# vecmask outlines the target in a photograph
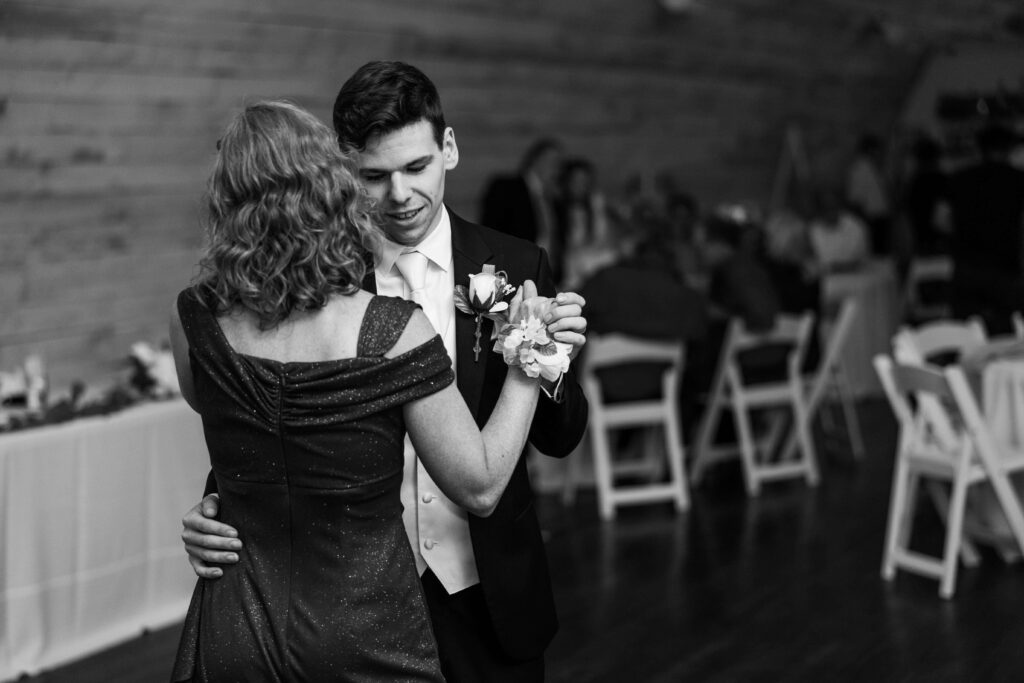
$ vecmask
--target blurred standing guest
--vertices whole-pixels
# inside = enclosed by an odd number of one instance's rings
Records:
[[[580,291],[587,303],[589,330],[600,334],[619,333],[650,339],[692,342],[704,338],[707,326],[707,303],[704,296],[687,286],[672,254],[670,241],[662,223],[649,223],[642,227],[643,234],[635,246],[624,249],[620,260],[599,270],[587,280]],[[660,390],[662,368],[644,365],[609,368],[602,377],[607,400],[634,400],[656,395]]]
[[[976,137],[981,161],[952,175],[949,186],[953,225],[952,255],[954,262],[954,274],[952,286],[952,303],[954,315],[961,317],[979,314],[991,330],[1007,331],[1011,313],[1024,307],[1024,237],[1024,171],[1014,168],[1008,161],[1015,137],[1012,131],[1002,126],[993,125],[982,129]]]
[[[815,213],[810,223],[809,237],[815,258],[821,269],[827,271],[851,270],[863,265],[869,255],[867,230],[855,213],[843,209],[838,193],[833,190],[825,189],[818,193]]]
[[[564,237],[562,285],[568,287],[575,286],[615,255],[609,244],[609,225],[605,198],[596,187],[596,170],[591,162],[585,159],[573,158],[563,163],[558,180],[558,191],[553,205],[557,226],[557,234]]]
[[[863,136],[858,143],[857,152],[848,170],[846,179],[845,198],[847,203],[870,228],[871,251],[877,255],[889,254],[892,249],[892,223],[890,195],[883,170],[882,143],[878,136],[869,134]]]
[[[535,243],[547,252],[556,283],[562,279],[565,235],[560,232],[554,213],[553,203],[563,151],[561,143],[552,138],[543,138],[534,142],[523,155],[517,174],[499,176],[491,180],[485,191],[482,204],[481,223],[505,233]]]
[[[940,165],[942,150],[938,142],[930,136],[922,136],[914,142],[911,151],[913,165],[907,183],[903,201],[902,213],[907,222],[912,240],[911,255],[931,255],[948,253],[951,227],[948,199],[948,178]]]

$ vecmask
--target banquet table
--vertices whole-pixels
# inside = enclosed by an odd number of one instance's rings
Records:
[[[900,312],[899,288],[894,266],[890,260],[872,260],[856,270],[832,272],[824,276],[822,289],[823,303],[826,310],[836,307],[847,297],[852,297],[858,304],[857,319],[850,332],[840,357],[844,367],[851,392],[857,397],[881,394],[881,385],[873,365],[873,358],[878,353],[891,353],[891,341],[899,326]]]
[[[94,417],[0,436],[0,680],[4,681],[59,665],[183,618],[195,581],[180,540],[181,517],[200,497],[210,464],[199,418],[182,399],[136,406],[110,416]]]

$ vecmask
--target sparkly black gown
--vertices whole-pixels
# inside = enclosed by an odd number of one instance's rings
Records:
[[[410,545],[402,523],[399,490],[403,472],[403,403],[438,391],[454,381],[450,361],[439,336],[393,359],[382,356],[399,338],[416,305],[396,298],[373,297],[362,322],[356,358],[322,362],[280,362],[234,353],[211,312],[199,303],[193,289],[180,293],[177,306],[188,342],[196,396],[220,498],[220,520],[237,528],[244,547],[237,565],[227,566],[221,579],[198,581],[186,619],[173,674],[173,681],[442,681],[434,641]]]

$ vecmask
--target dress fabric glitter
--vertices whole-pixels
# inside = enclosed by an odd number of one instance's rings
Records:
[[[361,324],[357,357],[323,362],[281,362],[239,354],[232,349],[211,312],[190,288],[178,296],[178,309],[188,342],[195,392],[220,498],[220,520],[237,528],[244,547],[237,564],[225,567],[220,580],[198,580],[187,616],[173,672],[173,681],[442,681],[435,644],[410,545],[402,524],[399,491],[403,470],[403,403],[437,392],[455,379],[440,336],[392,359],[382,356],[396,343],[416,306],[402,299],[373,297]]]

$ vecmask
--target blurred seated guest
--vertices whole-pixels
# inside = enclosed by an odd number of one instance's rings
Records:
[[[514,174],[497,176],[491,180],[485,191],[482,204],[481,223],[505,233],[534,243],[546,250],[556,282],[561,281],[564,246],[564,234],[560,232],[554,213],[553,203],[563,151],[560,142],[551,138],[543,138],[534,142],[523,155],[518,171]]]
[[[950,246],[951,219],[948,201],[948,179],[940,164],[942,151],[939,142],[927,135],[923,135],[913,143],[911,154],[913,164],[906,186],[903,204],[903,214],[907,222],[912,240],[912,254],[922,256],[948,253]]]
[[[703,339],[707,330],[707,303],[704,297],[687,285],[672,255],[669,237],[663,223],[651,222],[642,226],[640,239],[624,249],[620,260],[599,270],[586,280],[580,291],[587,303],[588,330],[597,334],[620,333],[653,340],[680,340],[686,343]],[[640,364],[610,368],[600,373],[605,399],[609,401],[635,400],[658,395],[663,367]]]
[[[667,199],[667,218],[671,239],[676,249],[676,261],[683,276],[690,285],[702,290],[706,289],[706,267],[696,243],[696,239],[700,226],[699,204],[693,196],[685,192],[677,191]]]
[[[732,319],[739,318],[750,332],[766,332],[771,330],[782,308],[774,282],[760,255],[760,229],[750,211],[742,206],[730,205],[718,208],[705,223],[698,245],[709,268],[710,278],[709,290],[710,310],[708,333],[701,342],[690,346],[691,352],[684,373],[681,399],[684,431],[690,433],[700,414],[700,409],[713,381],[726,335]],[[788,348],[767,346],[746,351],[740,361],[745,380],[752,383],[777,379],[784,373]]]
[[[870,250],[877,255],[890,254],[892,246],[892,227],[891,204],[888,186],[883,169],[883,151],[882,140],[875,134],[865,134],[859,140],[856,154],[847,171],[844,201],[870,229]]]
[[[838,193],[832,190],[826,189],[818,193],[815,214],[810,223],[809,236],[814,255],[819,266],[826,272],[856,269],[865,263],[869,256],[867,229],[855,213],[844,209]]]
[[[717,209],[706,223],[701,248],[703,261],[708,265],[710,274],[709,293],[713,313],[722,319],[740,317],[750,331],[770,330],[781,307],[770,276],[759,256],[759,228],[749,210],[739,205],[728,205]]]
[[[818,328],[822,315],[822,292],[821,271],[810,238],[810,227],[807,221],[809,209],[806,205],[793,210],[783,209],[772,214],[766,222],[764,233],[764,266],[768,271],[778,296],[781,312],[798,315],[806,311],[815,312],[815,329],[807,352],[805,370],[816,366],[820,351]]]
[[[562,285],[567,288],[576,286],[597,269],[615,258],[615,252],[609,242],[609,222],[605,198],[596,187],[596,169],[590,161],[580,158],[572,158],[563,163],[558,180],[558,190],[554,203],[554,214],[557,225],[557,234],[564,237]]]
[[[979,131],[977,142],[981,157],[980,161],[951,175],[949,187],[953,224],[952,256],[954,261],[952,296],[953,314],[959,318],[978,314],[992,332],[1008,331],[1011,312],[1024,308],[1024,275],[1022,230],[1024,226],[1024,171],[1014,168],[1009,162],[1009,155],[1015,140],[1014,132],[1004,127],[993,125]]]

